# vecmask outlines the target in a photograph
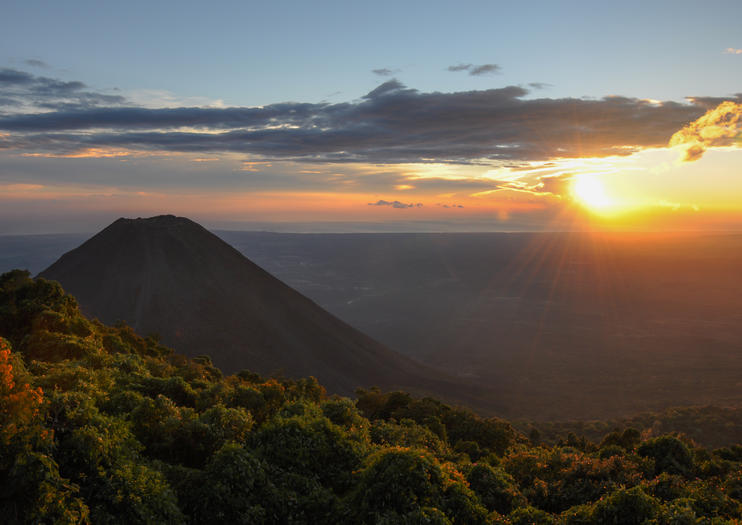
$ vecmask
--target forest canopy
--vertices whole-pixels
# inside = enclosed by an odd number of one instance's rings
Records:
[[[139,337],[125,324],[109,326],[82,316],[75,301],[55,282],[31,278],[27,272],[13,271],[0,276],[0,512],[7,523],[287,523],[446,524],[734,523],[742,517],[742,446],[728,442],[708,450],[683,434],[658,434],[658,428],[608,428],[598,439],[573,432],[559,439],[557,426],[516,430],[508,421],[481,417],[469,410],[402,392],[358,390],[356,399],[329,396],[315,378],[264,377],[246,370],[225,378],[206,355],[189,359],[161,345],[155,337]],[[725,414],[710,410],[712,423]]]

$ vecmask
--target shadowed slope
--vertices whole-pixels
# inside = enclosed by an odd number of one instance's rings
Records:
[[[67,291],[77,298],[84,312],[109,323],[124,319],[140,334],[158,333],[164,343],[190,355],[207,354],[227,373],[246,368],[263,373],[280,372],[292,377],[314,375],[333,392],[348,394],[358,387],[403,388],[419,392],[432,392],[478,406],[479,394],[469,387],[458,385],[441,373],[417,363],[392,351],[341,321],[254,264],[229,245],[189,219],[171,216],[161,216],[147,219],[119,219],[79,247],[66,254],[38,276],[59,281]]]

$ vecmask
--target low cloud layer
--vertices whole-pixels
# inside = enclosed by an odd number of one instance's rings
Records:
[[[657,102],[616,96],[599,99],[569,98],[528,98],[530,91],[520,86],[448,93],[420,92],[392,79],[384,82],[357,101],[340,103],[311,103],[291,102],[255,107],[199,107],[149,108],[131,105],[123,97],[94,92],[80,82],[66,82],[4,68],[0,72],[0,149],[36,155],[67,155],[85,151],[124,150],[147,152],[243,153],[265,160],[344,163],[353,162],[381,164],[415,163],[485,164],[593,156],[627,155],[645,148],[666,146],[671,135],[725,99],[696,97],[688,103]],[[471,72],[482,67],[465,64],[458,67]]]

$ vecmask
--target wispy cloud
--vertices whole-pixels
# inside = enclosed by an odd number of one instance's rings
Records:
[[[39,184],[13,183],[15,184],[0,184],[0,190],[10,192],[23,191],[33,191],[40,190],[44,189],[44,186]]]
[[[386,206],[399,209],[414,208],[419,208],[423,207],[423,203],[404,203],[397,200],[391,201],[379,200],[374,203],[368,203],[369,206]]]
[[[128,105],[155,109],[162,108],[193,107],[226,107],[222,100],[196,96],[186,97],[177,96],[171,92],[164,90],[139,89],[126,92],[126,100]]]
[[[125,150],[117,150],[109,148],[88,148],[66,153],[55,153],[51,152],[31,153],[25,153],[21,155],[25,157],[48,158],[66,158],[70,159],[75,158],[110,158],[136,156],[136,152],[133,152]]]
[[[481,65],[475,66],[470,69],[469,74],[474,76],[478,76],[488,74],[492,74],[500,72],[501,68],[498,64],[483,64]]]
[[[724,50],[725,55],[726,54],[731,54],[738,55],[742,55],[742,49],[729,47]]]
[[[456,72],[467,71],[469,75],[476,76],[498,73],[501,71],[501,67],[494,63],[477,65],[460,63],[460,64],[448,66],[447,70],[451,72]]]
[[[25,65],[38,68],[49,68],[50,66],[45,62],[41,60],[37,59],[27,59],[23,61]]]
[[[370,71],[377,76],[388,77],[400,72],[400,70],[398,69],[384,68],[378,68],[380,69],[374,69]]]

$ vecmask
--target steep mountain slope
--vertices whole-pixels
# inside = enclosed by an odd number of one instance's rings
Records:
[[[206,354],[227,373],[246,368],[263,373],[281,372],[291,377],[314,375],[333,392],[350,393],[358,387],[403,388],[418,392],[430,392],[481,407],[480,392],[472,387],[461,385],[442,374],[392,351],[341,321],[254,264],[229,245],[189,219],[171,216],[160,216],[147,219],[119,219],[79,247],[65,254],[38,276],[58,281],[78,300],[84,312],[110,324],[123,319],[141,334],[158,333],[164,343],[188,355]]]

